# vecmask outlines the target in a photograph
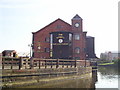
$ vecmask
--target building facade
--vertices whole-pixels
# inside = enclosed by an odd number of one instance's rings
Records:
[[[109,51],[109,52],[102,53],[100,54],[100,58],[103,60],[113,60],[120,59],[120,53],[118,52],[113,52]]]
[[[17,56],[17,52],[14,50],[5,50],[2,52],[2,56],[7,57],[16,57]]]
[[[94,41],[94,37],[90,36],[86,36],[86,58],[89,59],[97,58],[95,52]]]
[[[75,15],[72,19],[72,23],[71,25],[64,21],[60,19],[58,19],[41,29],[36,32],[33,32],[33,40],[32,44],[33,44],[32,50],[33,48],[33,53],[32,57],[37,58],[48,58],[59,59],[57,58],[64,59],[72,59],[85,60],[86,58],[87,51],[86,46],[87,42],[86,37],[87,32],[84,32],[83,29],[83,20],[79,15]],[[94,48],[93,48],[91,52],[94,53]],[[92,45],[94,46],[95,45],[91,44]]]

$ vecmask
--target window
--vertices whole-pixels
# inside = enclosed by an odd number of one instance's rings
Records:
[[[69,34],[69,39],[71,42],[72,38],[72,34]]]
[[[50,42],[50,38],[48,37],[46,37],[45,40],[46,42]]]
[[[78,47],[75,48],[75,53],[79,54],[80,52],[80,48]]]
[[[75,38],[74,36],[75,40],[80,40],[80,35],[79,34],[75,34]]]
[[[50,49],[49,48],[45,48],[45,52],[50,52]]]

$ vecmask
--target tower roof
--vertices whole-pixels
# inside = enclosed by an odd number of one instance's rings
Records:
[[[77,14],[72,18],[75,19],[83,19]]]

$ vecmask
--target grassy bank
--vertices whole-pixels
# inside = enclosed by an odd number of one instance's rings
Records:
[[[98,61],[98,66],[112,66],[116,67],[120,66],[120,59],[116,59],[116,60],[111,61],[113,62],[105,61],[106,60],[102,61]]]
[[[109,63],[105,63],[97,64],[100,66],[111,65],[113,65],[115,63],[113,62]]]

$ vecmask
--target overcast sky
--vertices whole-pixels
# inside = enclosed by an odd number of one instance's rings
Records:
[[[0,53],[4,50],[15,50],[18,52],[29,52],[29,48],[28,46],[32,41],[32,33],[30,32],[35,32],[52,22],[57,19],[60,18],[65,21],[71,24],[71,20],[77,13],[83,20],[83,31],[87,31],[87,35],[90,36],[94,36],[95,38],[95,51],[98,57],[99,57],[100,53],[107,51],[117,51],[118,49],[118,1],[120,0],[0,0],[0,42],[1,40],[0,49]]]

